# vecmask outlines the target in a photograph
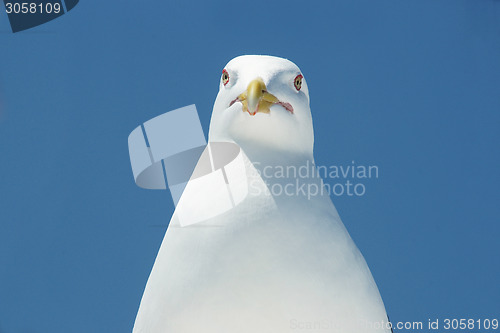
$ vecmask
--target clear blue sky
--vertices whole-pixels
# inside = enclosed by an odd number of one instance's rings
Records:
[[[369,264],[392,321],[425,321],[429,318],[488,318],[500,316],[499,204],[500,82],[500,0],[346,1],[256,1],[237,4],[233,1],[94,2],[84,0],[68,14],[43,26],[12,35],[5,13],[0,13],[0,174],[0,333],[91,332],[130,332],[147,278],[174,207],[167,191],[143,191],[134,184],[128,156],[127,136],[137,125],[161,113],[193,103],[197,105],[203,127],[207,130],[222,68],[231,58],[243,54],[270,54],[289,58],[301,68],[309,84],[316,139],[315,154],[318,164],[376,164],[379,168],[379,178],[368,181],[366,196],[333,198],[344,222]]]

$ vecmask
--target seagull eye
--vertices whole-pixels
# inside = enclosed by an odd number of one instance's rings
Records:
[[[229,81],[229,75],[226,69],[225,68],[222,72],[222,80],[224,87]]]
[[[296,76],[294,80],[294,85],[297,91],[300,91],[302,84],[302,82],[303,76],[300,74]]]

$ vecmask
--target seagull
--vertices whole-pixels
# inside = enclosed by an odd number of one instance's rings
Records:
[[[247,176],[242,184],[251,188],[243,201],[230,210],[195,224],[182,226],[176,209],[171,219],[147,283],[133,329],[133,333],[213,333],[269,333],[314,331],[342,333],[377,332],[392,332],[380,293],[365,260],[346,230],[321,179],[314,172],[300,173],[300,168],[314,169],[314,134],[308,87],[303,73],[292,61],[278,57],[253,55],[235,57],[222,70],[218,94],[213,109],[209,133],[209,143],[231,143],[241,148],[246,162],[241,172]],[[200,203],[186,189],[181,198],[184,208],[196,210]]]

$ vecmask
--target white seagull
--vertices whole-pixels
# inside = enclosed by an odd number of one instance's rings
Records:
[[[242,172],[248,176],[244,184],[251,187],[246,198],[233,209],[195,224],[183,226],[176,211],[173,215],[146,286],[134,327],[133,333],[269,333],[318,331],[343,333],[390,332],[390,326],[380,294],[364,258],[348,234],[320,178],[297,172],[301,167],[314,166],[313,148],[314,136],[307,83],[300,69],[291,61],[277,57],[250,55],[232,59],[223,70],[210,124],[209,142],[230,142],[239,146],[248,163]],[[181,198],[183,209],[197,210],[199,201],[186,190]]]

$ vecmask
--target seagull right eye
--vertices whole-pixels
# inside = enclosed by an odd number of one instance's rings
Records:
[[[229,75],[226,69],[225,68],[222,72],[222,80],[224,87],[229,81]]]
[[[296,76],[294,80],[294,85],[297,91],[300,91],[302,84],[302,82],[303,76],[300,74]]]

